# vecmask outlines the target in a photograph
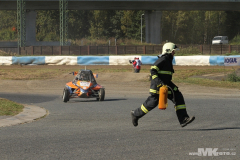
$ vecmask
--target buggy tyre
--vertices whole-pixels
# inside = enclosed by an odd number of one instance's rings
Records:
[[[63,97],[62,95],[63,101],[63,102],[67,103],[65,102],[69,101],[69,96],[70,94],[68,89],[66,88],[64,88],[63,93]]]
[[[99,98],[97,98],[97,100],[102,101],[104,101],[105,95],[105,89],[103,88],[102,87],[99,91]]]

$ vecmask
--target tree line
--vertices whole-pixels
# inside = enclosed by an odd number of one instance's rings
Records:
[[[223,35],[228,36],[230,40],[239,35],[240,21],[240,11],[162,11],[161,26],[161,34],[163,42],[166,41],[172,41],[179,44],[210,44],[214,36]],[[106,40],[111,38],[118,39],[126,39],[140,41],[141,37],[141,15],[144,14],[144,10],[69,10],[68,14],[69,18],[68,22],[69,34],[69,39],[74,40],[89,39],[91,40],[102,39]],[[36,29],[36,33],[37,41],[59,41],[59,10],[37,10]],[[17,39],[16,31],[17,23],[17,11],[0,10],[0,41],[13,41]],[[143,15],[143,42],[145,39],[145,20]]]

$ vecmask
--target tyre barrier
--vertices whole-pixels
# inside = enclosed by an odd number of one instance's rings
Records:
[[[136,57],[137,57],[141,60],[143,65],[151,65],[159,58],[156,56],[145,56],[134,55],[130,56],[27,56],[23,57],[9,56],[0,56],[0,65],[19,65],[17,64],[24,65],[131,65],[128,60],[132,60]],[[233,56],[175,56],[172,62],[174,64],[172,65],[187,66],[217,66],[215,65],[222,66],[230,66],[239,65],[240,67],[240,55],[235,55]]]

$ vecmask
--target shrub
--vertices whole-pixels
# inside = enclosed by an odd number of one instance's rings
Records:
[[[4,30],[0,30],[0,40],[3,41],[9,41],[14,40],[18,37],[17,36],[16,32],[15,32],[10,29],[2,29]]]
[[[176,56],[180,56],[191,55],[202,55],[200,51],[197,47],[193,47],[191,46],[189,47],[180,49],[179,51],[176,51]]]
[[[239,45],[240,43],[240,35],[239,34],[237,35],[231,40],[229,44],[232,45]]]
[[[230,52],[232,53],[228,53],[224,54],[227,56],[232,55],[240,55],[240,53],[234,50],[235,51]]]
[[[227,81],[235,82],[239,82],[240,80],[240,76],[238,76],[235,70],[233,72],[227,75]]]

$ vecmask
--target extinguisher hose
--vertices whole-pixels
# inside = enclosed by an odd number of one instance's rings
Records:
[[[168,87],[171,91],[173,95],[172,101],[174,104],[175,105],[176,105],[175,96],[175,95],[172,88],[169,86]]]

